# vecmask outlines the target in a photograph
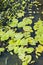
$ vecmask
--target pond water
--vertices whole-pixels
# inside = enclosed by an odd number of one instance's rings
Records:
[[[22,65],[22,61],[18,58],[18,56],[14,54],[15,55],[11,55],[7,52],[6,52],[1,55],[0,56],[0,65]],[[43,52],[40,57],[38,58],[40,59],[34,59],[37,61],[33,64],[28,64],[31,65],[43,65]],[[34,55],[33,54],[33,56],[34,56]]]
[[[37,61],[34,63],[29,65],[43,65],[43,52],[40,57],[38,58],[40,59],[34,59]]]
[[[0,54],[0,65],[22,65],[22,63],[20,59],[19,59],[17,55],[13,54],[15,55],[10,55],[10,53],[6,52],[4,54],[3,52],[1,56]]]

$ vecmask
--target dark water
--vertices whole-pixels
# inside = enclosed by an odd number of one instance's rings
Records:
[[[10,55],[10,53],[6,52],[4,54],[3,52],[1,56],[0,54],[0,65],[22,65],[22,63],[20,59],[19,59],[17,55],[13,54],[15,55]]]
[[[38,58],[40,59],[34,59],[37,61],[34,63],[29,65],[43,65],[43,52],[40,57]]]
[[[22,61],[18,58],[18,56],[14,54],[15,55],[11,55],[7,52],[6,52],[1,55],[0,56],[0,65],[22,65]],[[38,58],[40,59],[35,59],[36,62],[33,64],[28,64],[31,65],[43,65],[43,52],[40,57]],[[33,54],[33,56],[34,56],[34,55]],[[34,59],[34,58],[33,57],[33,59]]]

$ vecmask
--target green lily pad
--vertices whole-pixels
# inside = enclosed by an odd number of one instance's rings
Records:
[[[20,11],[16,13],[18,17],[19,18],[23,16],[24,16],[24,14],[25,12],[20,10]]]
[[[27,17],[28,18],[24,18],[23,21],[22,21],[18,23],[18,27],[23,27],[27,25],[32,23],[32,20]]]
[[[23,19],[23,22],[25,22],[25,25],[32,24],[32,20],[28,17],[27,17]]]
[[[25,22],[19,22],[18,25],[19,28],[23,27],[24,25],[25,27]]]
[[[22,41],[19,42],[20,45],[27,45],[28,43],[28,41],[24,38],[20,40]]]
[[[16,27],[18,23],[18,20],[14,18],[14,20],[13,18],[11,23],[9,23],[9,26],[14,27]]]
[[[7,40],[9,37],[10,36],[6,33],[1,37],[1,41]]]
[[[5,49],[4,48],[0,48],[0,52],[3,52]]]
[[[32,28],[29,26],[24,26],[23,29],[24,31],[33,32]]]
[[[27,53],[32,53],[34,50],[34,48],[30,47],[31,48],[27,48]]]
[[[20,39],[24,36],[23,35],[22,33],[15,33],[15,39]]]

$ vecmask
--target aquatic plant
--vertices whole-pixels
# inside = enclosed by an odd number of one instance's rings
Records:
[[[43,20],[42,22],[39,18],[39,21],[35,23],[34,27],[35,33],[36,34],[35,38],[39,43],[43,45]]]
[[[34,1],[30,3],[30,0],[26,1],[28,0],[23,1],[25,0],[18,1],[20,0],[16,1],[12,0],[8,1],[10,0],[6,1],[8,0],[2,0],[1,3],[2,3],[0,8],[1,12],[0,17],[0,45],[4,43],[5,46],[1,46],[0,49],[0,53],[5,51],[7,48],[7,52],[8,52],[13,55],[13,54],[17,54],[20,59],[21,59],[22,63],[22,65],[27,65],[35,61],[34,60],[33,58],[32,60],[32,55],[31,55],[33,52],[36,53],[36,58],[38,58],[38,55],[39,57],[41,52],[42,54],[43,50],[43,45],[42,47],[43,43],[43,22],[39,17],[39,20],[37,22],[35,21],[33,26],[32,27],[34,16],[30,14],[32,14],[32,9],[33,5],[37,7],[39,3],[40,2]],[[35,36],[33,37],[32,37],[31,33],[32,35],[34,31]],[[38,47],[36,47],[37,43],[39,43]],[[25,15],[27,14],[26,13],[30,15],[26,16]],[[33,13],[33,14],[37,12],[38,11],[34,12]],[[7,47],[6,45],[7,43]]]

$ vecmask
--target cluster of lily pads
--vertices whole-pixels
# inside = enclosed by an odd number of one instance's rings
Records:
[[[28,63],[30,63],[34,62],[34,59],[32,59],[32,55],[31,55],[34,51],[36,55],[36,58],[38,58],[38,55],[39,57],[41,52],[42,54],[43,50],[43,21],[40,20],[40,19],[36,22],[34,22],[34,26],[33,27],[31,26],[33,22],[32,19],[35,17],[31,16],[25,17],[24,16],[26,12],[25,11],[27,5],[29,6],[27,7],[30,8],[31,11],[32,5],[34,5],[35,4],[36,6],[36,3],[40,3],[36,1],[30,3],[30,0],[26,1],[28,0],[23,0],[19,1],[19,0],[18,1],[10,0],[11,1],[7,0],[9,1],[5,0],[2,0],[1,3],[2,3],[1,6],[1,8],[2,6],[1,10],[2,10],[0,16],[0,44],[3,44],[4,42],[4,45],[8,44],[6,45],[8,46],[4,46],[0,47],[0,53],[5,51],[6,48],[8,53],[9,52],[13,55],[14,52],[15,55],[16,53],[21,60],[22,61],[22,65],[28,65]],[[33,37],[31,36],[31,32],[32,34],[35,30],[35,36]],[[39,44],[37,48],[36,46],[34,49],[34,45],[35,47],[38,42]],[[19,19],[20,19],[22,18],[22,19],[20,22]],[[3,4],[5,6],[3,7],[2,8]],[[29,9],[28,9],[26,10],[29,11]],[[6,9],[7,7],[7,11]],[[13,52],[11,51],[13,50]]]

